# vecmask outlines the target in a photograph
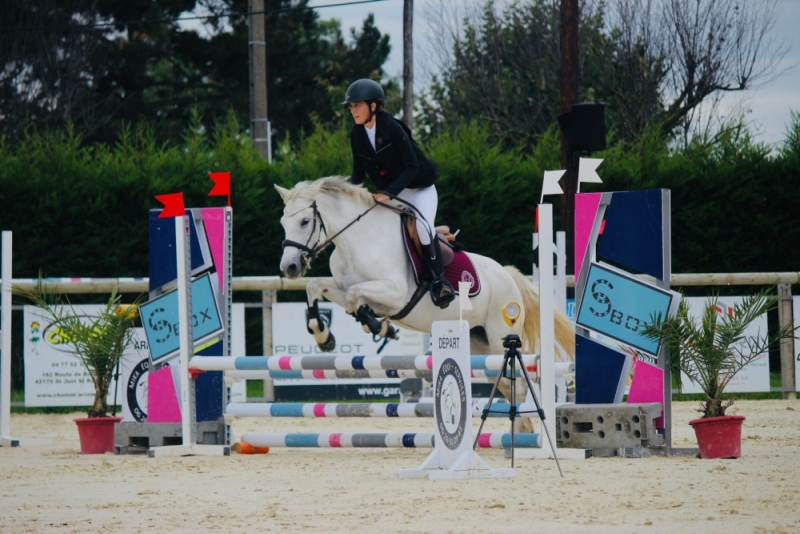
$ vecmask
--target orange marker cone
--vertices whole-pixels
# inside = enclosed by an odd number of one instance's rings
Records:
[[[236,452],[243,454],[265,454],[269,452],[269,447],[256,447],[249,444],[245,442],[240,442],[234,444],[232,448]]]

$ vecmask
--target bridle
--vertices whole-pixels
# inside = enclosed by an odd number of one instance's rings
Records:
[[[318,208],[316,200],[310,205],[295,212],[290,217],[307,209],[313,209],[314,224],[308,239],[305,244],[286,239],[281,242],[282,248],[290,247],[297,248],[300,252],[306,268],[310,269],[312,261],[337,237],[357,222],[374,208],[380,205],[401,213],[405,213],[424,222],[428,232],[432,235],[430,226],[417,208],[405,200],[392,195],[388,195],[394,200],[406,205],[406,207],[400,209],[389,204],[377,202],[360,214],[337,233],[321,243],[322,233],[327,237],[327,230]],[[430,284],[427,280],[418,284],[416,289],[410,300],[401,311],[389,318],[393,320],[400,320],[408,315],[427,292]],[[314,235],[318,223],[320,227],[314,246],[308,246]]]
[[[320,242],[323,232],[328,236],[325,225],[315,200],[310,206],[301,209],[291,215],[292,217],[301,211],[308,209],[313,209],[313,224],[311,232],[308,239],[305,244],[286,239],[281,242],[282,248],[291,247],[299,249],[303,260],[307,268],[311,268],[311,262],[336,238],[358,221],[373,209],[379,205],[376,203],[360,214],[352,221],[338,232],[321,243]],[[308,246],[314,236],[318,223],[320,228],[317,234],[317,239],[313,246]]]

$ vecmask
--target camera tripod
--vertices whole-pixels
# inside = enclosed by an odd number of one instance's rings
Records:
[[[511,422],[511,467],[514,468],[514,450],[515,438],[514,423],[518,414],[529,413],[534,413],[534,411],[518,411],[515,398],[516,388],[516,363],[518,362],[536,407],[536,412],[542,422],[542,428],[547,438],[559,471],[560,475],[564,477],[548,428],[544,423],[545,414],[540,404],[519,350],[522,344],[518,335],[510,334],[503,338],[503,345],[506,349],[500,372],[491,392],[488,402],[481,415],[481,423],[474,441],[473,450],[476,448],[486,419],[490,413],[506,413],[504,412],[491,412],[491,407],[498,389],[499,383],[505,377],[511,380],[508,416]],[[506,376],[506,371],[510,368],[510,376]]]

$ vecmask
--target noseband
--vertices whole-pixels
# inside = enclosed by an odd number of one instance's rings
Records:
[[[341,230],[321,243],[320,240],[323,232],[328,235],[325,225],[318,208],[315,200],[311,205],[300,210],[312,209],[314,214],[313,218],[314,220],[313,226],[307,242],[303,244],[286,239],[281,242],[282,248],[291,247],[301,250],[301,256],[307,268],[310,268],[312,261],[337,237],[367,214],[379,204],[374,204],[358,216]],[[312,246],[308,246],[315,233],[317,226],[319,222],[320,230],[317,234],[317,242]]]

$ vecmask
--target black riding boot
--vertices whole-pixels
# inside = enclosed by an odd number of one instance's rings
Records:
[[[433,303],[440,308],[446,308],[455,298],[455,292],[452,286],[446,279],[443,273],[443,267],[440,248],[437,238],[434,238],[433,243],[426,245],[422,245],[424,259],[432,274],[432,278],[430,292]]]

